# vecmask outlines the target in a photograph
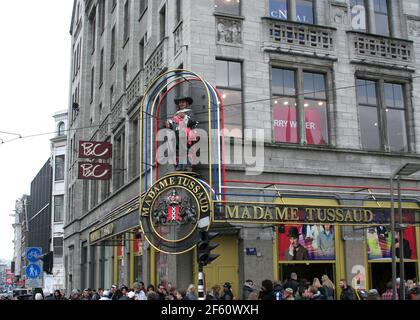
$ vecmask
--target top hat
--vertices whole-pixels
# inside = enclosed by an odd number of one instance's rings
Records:
[[[297,227],[293,226],[291,226],[288,231],[288,237],[299,238],[299,232]]]
[[[177,104],[181,101],[187,101],[191,106],[193,103],[193,99],[190,97],[185,96],[181,96],[174,99],[175,104]]]

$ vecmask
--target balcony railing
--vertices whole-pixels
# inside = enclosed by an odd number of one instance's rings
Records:
[[[145,66],[145,84],[148,85],[150,81],[154,79],[159,73],[167,67],[168,63],[167,59],[168,43],[168,38],[164,38],[158,45],[147,60]]]
[[[400,67],[413,67],[413,43],[408,40],[398,39],[352,31],[348,31],[349,39],[351,44],[352,50],[351,54],[352,60],[370,63],[399,66]]]
[[[116,103],[114,107],[111,111],[110,118],[110,125],[113,131],[120,123],[121,123],[124,118],[124,111],[126,94],[123,94]]]
[[[292,21],[280,20],[264,17],[264,30],[263,45],[266,50],[272,49],[289,51],[290,52],[296,52],[313,55],[314,53],[318,53],[328,55],[333,55],[335,47],[335,28],[316,25],[304,24]]]
[[[131,109],[132,106],[137,102],[144,92],[144,83],[143,79],[144,77],[144,73],[141,69],[133,79],[129,85],[126,91],[126,93],[127,109]]]

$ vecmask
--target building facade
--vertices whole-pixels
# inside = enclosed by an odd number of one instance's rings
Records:
[[[64,204],[65,190],[65,165],[67,149],[67,110],[58,112],[54,115],[55,126],[56,132],[55,137],[51,139],[51,152],[52,180],[51,232],[52,238],[50,249],[53,253],[53,268],[52,272],[53,284],[53,288],[62,290],[65,289],[64,262],[63,248],[64,226],[64,212],[65,208]]]
[[[24,194],[20,199],[16,200],[15,207],[15,223],[13,224],[14,230],[14,255],[13,259],[15,267],[14,272],[15,277],[14,282],[17,284],[23,284],[22,281],[24,279],[26,262],[25,258],[25,254],[27,245],[27,218],[28,196]]]
[[[90,1],[75,0],[70,31],[72,38],[72,62],[68,146],[64,248],[67,288],[108,287],[113,283],[131,285],[136,279],[155,284],[170,281],[182,288],[195,281],[197,268],[192,252],[177,257],[155,252],[138,234],[139,160],[139,102],[151,80],[164,71],[177,68],[192,70],[218,88],[225,105],[225,127],[239,130],[238,138],[242,137],[244,129],[261,129],[264,133],[264,170],[259,176],[246,176],[244,165],[226,165],[225,196],[232,201],[251,201],[278,202],[290,205],[327,206],[366,206],[389,209],[389,177],[403,163],[419,163],[420,139],[419,81],[420,23],[420,6],[418,1],[329,0],[199,1],[186,0]],[[213,225],[221,232],[219,239],[221,256],[206,269],[209,283],[231,282],[237,296],[244,280],[250,278],[259,283],[266,278],[284,280],[293,271],[309,279],[327,274],[336,284],[342,277],[353,281],[356,287],[378,287],[382,290],[390,278],[389,231],[340,225],[331,227],[296,226],[302,244],[308,252],[309,260],[290,261],[287,257],[289,235],[295,231],[290,225],[226,223]],[[78,141],[110,141],[113,146],[113,174],[111,182],[77,180]],[[405,230],[411,248],[405,265],[407,278],[419,277],[419,227]],[[403,197],[407,207],[418,208],[418,183],[414,177],[402,179]],[[315,252],[328,241],[331,252],[319,258]],[[196,95],[196,108],[200,108],[200,96]]]

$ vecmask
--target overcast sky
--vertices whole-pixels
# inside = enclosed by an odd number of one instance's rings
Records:
[[[18,1],[2,1],[2,7],[0,11],[0,40],[2,44],[0,51],[0,130],[27,135],[54,131],[54,121],[52,117],[55,112],[68,109],[70,63],[70,37],[69,33],[73,0],[20,0]],[[8,216],[14,213],[15,200],[23,195],[30,193],[30,183],[50,156],[50,139],[53,135],[46,135],[41,137],[24,139],[4,144],[0,144],[0,258],[11,260],[13,256],[13,231],[12,224],[15,218]],[[16,136],[0,133],[0,139],[6,141]]]

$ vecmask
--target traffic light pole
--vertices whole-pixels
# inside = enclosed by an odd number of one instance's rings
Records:
[[[205,300],[205,288],[204,277],[203,266],[200,262],[199,264],[198,281],[198,300]]]

